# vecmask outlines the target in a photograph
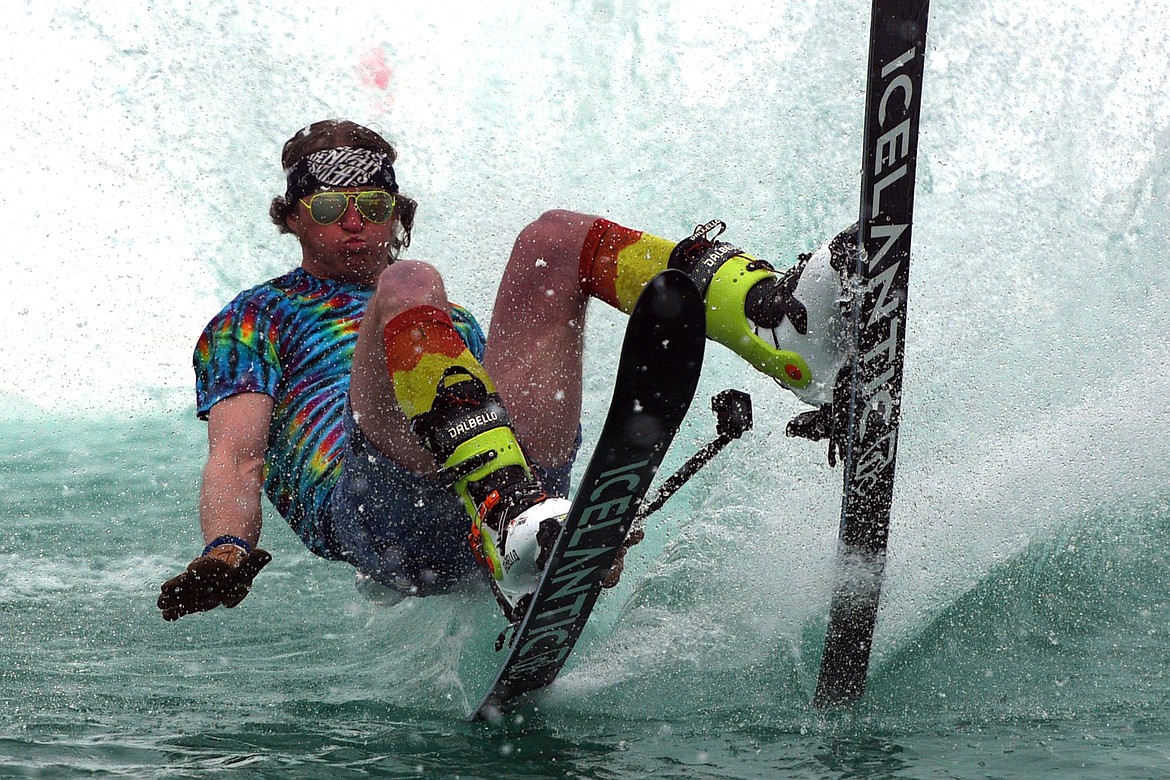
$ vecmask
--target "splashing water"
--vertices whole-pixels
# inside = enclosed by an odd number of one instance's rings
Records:
[[[152,607],[156,586],[197,552],[195,502],[205,432],[192,418],[190,352],[202,325],[237,291],[292,267],[297,249],[266,220],[269,200],[283,189],[279,147],[299,126],[338,115],[376,127],[398,145],[401,184],[421,205],[411,256],[437,264],[457,299],[485,317],[516,232],[548,207],[575,208],[669,237],[715,216],[730,223],[729,240],[783,266],[855,219],[867,11],[854,3],[795,0],[727,5],[621,0],[424,8],[132,2],[115,12],[72,0],[10,11],[0,54],[19,77],[1,86],[12,150],[0,162],[0,201],[9,217],[0,366],[0,509],[8,524],[0,562],[0,774],[189,774],[233,768],[251,775],[641,776],[654,771],[701,776],[1033,776],[1043,770],[1149,777],[1170,751],[1163,660],[1170,649],[1166,530],[1170,523],[1170,352],[1165,339],[1170,283],[1170,74],[1170,3],[936,2],[926,71],[899,480],[869,694],[853,711],[824,715],[809,709],[827,608],[841,479],[816,446],[784,438],[783,425],[800,407],[722,348],[711,348],[700,396],[737,385],[755,398],[757,425],[653,519],[618,589],[605,597],[561,680],[532,708],[494,729],[460,722],[494,671],[498,619],[487,597],[434,598],[381,609],[355,594],[350,569],[311,558],[274,514],[266,516],[265,542],[276,558],[242,606],[165,625]],[[623,317],[595,304],[588,325],[586,451],[601,421]],[[712,423],[698,402],[667,468],[711,437]]]

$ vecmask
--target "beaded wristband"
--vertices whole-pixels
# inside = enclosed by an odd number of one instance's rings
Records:
[[[242,548],[246,553],[250,553],[252,549],[251,545],[245,540],[239,537],[232,535],[221,535],[213,540],[205,546],[202,555],[206,556],[210,551],[219,546],[225,544],[231,544]]]

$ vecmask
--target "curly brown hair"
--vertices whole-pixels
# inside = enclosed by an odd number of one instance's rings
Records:
[[[385,153],[392,165],[398,156],[394,147],[379,134],[371,129],[347,120],[330,119],[316,122],[299,131],[283,145],[281,160],[283,169],[287,172],[303,158],[313,152],[345,146],[367,149]],[[398,226],[391,241],[390,256],[396,260],[401,250],[409,246],[417,205],[417,201],[398,193],[395,215]],[[282,233],[291,233],[285,222],[295,208],[295,203],[290,201],[286,195],[278,195],[272,201],[269,213],[273,222]]]

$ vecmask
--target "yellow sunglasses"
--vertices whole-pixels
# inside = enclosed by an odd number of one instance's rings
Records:
[[[325,225],[336,223],[344,214],[351,198],[363,218],[376,223],[385,223],[392,216],[396,200],[394,195],[383,190],[371,190],[354,193],[328,191],[315,194],[299,201],[308,208],[311,218],[318,224]]]

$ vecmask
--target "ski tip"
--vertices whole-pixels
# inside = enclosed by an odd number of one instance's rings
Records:
[[[667,269],[658,273],[650,282],[649,288],[658,294],[673,294],[686,295],[689,291],[699,296],[699,291],[694,281],[684,272],[678,269]]]
[[[681,270],[669,269],[658,273],[647,286],[639,300],[639,305],[647,306],[658,320],[680,320],[692,322],[705,328],[705,306],[701,295],[693,280]]]

